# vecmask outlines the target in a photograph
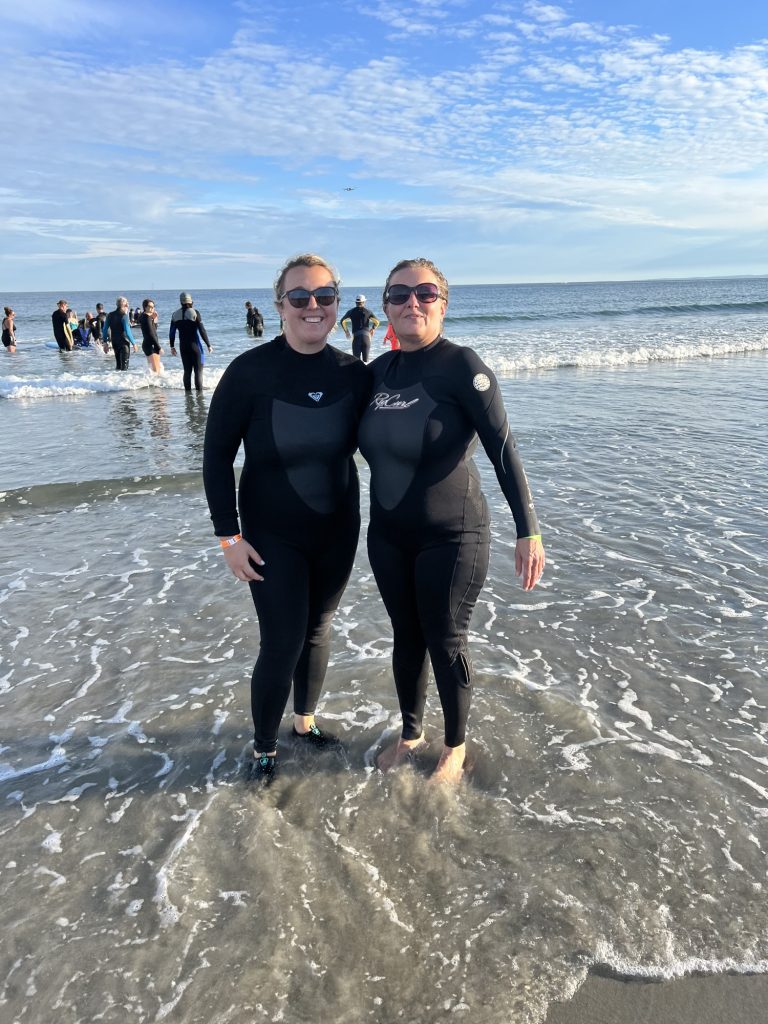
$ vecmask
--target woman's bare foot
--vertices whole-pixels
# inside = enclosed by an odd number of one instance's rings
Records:
[[[436,783],[443,783],[453,786],[458,785],[463,776],[466,759],[466,747],[464,743],[457,747],[444,747],[437,765],[429,781]]]
[[[415,752],[429,746],[423,734],[414,740],[406,740],[401,738],[379,754],[375,761],[376,766],[381,772],[386,772],[407,762]]]
[[[314,714],[302,715],[294,713],[294,721],[293,725],[294,729],[299,735],[303,735],[307,734],[315,723]]]

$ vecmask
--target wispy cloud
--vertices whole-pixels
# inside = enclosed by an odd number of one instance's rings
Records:
[[[289,36],[280,11],[243,0],[230,10],[231,24],[207,47],[197,39],[194,53],[132,50],[129,59],[87,61],[76,55],[22,47],[0,64],[0,84],[12,122],[11,159],[2,165],[0,195],[6,241],[0,265],[13,273],[14,255],[58,267],[69,257],[98,270],[107,263],[187,265],[191,261],[257,267],[281,260],[286,250],[331,244],[364,271],[371,259],[371,237],[391,244],[395,222],[404,239],[446,241],[445,225],[455,224],[456,238],[483,238],[491,250],[513,229],[521,241],[550,233],[561,255],[566,235],[572,239],[626,236],[618,257],[607,255],[604,263],[633,271],[631,238],[668,245],[670,236],[764,229],[768,218],[764,198],[768,175],[768,46],[758,42],[728,50],[681,48],[660,34],[642,35],[627,25],[590,22],[571,16],[572,5],[504,2],[482,12],[462,0],[430,0],[415,7],[400,0],[378,0],[356,14],[350,6],[347,47],[329,30],[310,43]],[[38,18],[61,18],[65,4],[36,0],[15,19],[22,28]],[[91,30],[115,32],[118,8],[107,4]],[[291,26],[313,17],[314,7],[291,9]],[[366,35],[372,24],[389,26],[392,36]],[[83,19],[94,13],[88,0],[75,0]],[[197,5],[189,17],[206,17]]]

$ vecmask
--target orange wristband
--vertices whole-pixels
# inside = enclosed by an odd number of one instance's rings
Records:
[[[243,538],[238,534],[233,536],[225,538],[219,538],[220,546],[224,549],[233,546]]]

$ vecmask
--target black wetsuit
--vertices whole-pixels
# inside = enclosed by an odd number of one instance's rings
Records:
[[[15,347],[16,341],[15,330],[11,330],[11,326],[7,327],[3,326],[2,331],[2,343],[5,348]],[[9,318],[5,318],[3,324],[7,323],[12,326],[13,322]]]
[[[258,309],[253,309],[253,318],[252,329],[255,337],[262,337],[264,332],[264,323],[262,314],[260,313]]]
[[[194,373],[195,389],[202,392],[203,360],[199,337],[211,351],[211,346],[200,313],[191,306],[178,308],[172,315],[169,332],[170,347],[175,348],[175,338],[178,330],[180,340],[179,351],[183,366],[183,386],[186,391],[191,391],[191,380]]]
[[[358,358],[367,363],[370,355],[371,335],[370,322],[377,319],[371,310],[362,305],[357,305],[345,313],[339,322],[349,320],[352,325],[352,353]]]
[[[65,311],[58,308],[53,312],[51,317],[54,337],[61,351],[69,351],[72,347],[72,342],[67,335],[65,328],[68,323],[68,317]]]
[[[139,317],[139,323],[142,333],[142,349],[146,357],[161,353],[161,347],[159,343],[156,323],[153,317],[143,311]]]
[[[102,337],[102,320],[97,316],[88,321],[88,326],[90,330],[90,336],[95,343],[101,343]]]
[[[104,326],[104,339],[111,342],[115,357],[117,370],[128,371],[131,347],[136,343],[131,331],[128,314],[116,309],[107,314]]]
[[[243,537],[259,552],[266,565],[257,569],[264,581],[249,584],[260,626],[260,652],[253,672],[251,692],[255,750],[269,753],[276,747],[278,727],[293,683],[295,713],[312,714],[318,701],[328,661],[331,619],[346,586],[356,549],[359,530],[359,483],[353,459],[358,421],[369,395],[370,373],[360,361],[327,345],[318,354],[300,355],[281,336],[237,357],[224,373],[211,399],[204,448],[204,484],[215,532],[219,537],[238,534],[238,507]],[[233,461],[242,442],[246,456],[236,506]]]
[[[445,744],[451,748],[463,743],[470,702],[471,672],[467,642],[470,617],[486,576],[490,536],[488,511],[472,456],[479,436],[512,511],[519,538],[538,534],[538,527],[525,475],[513,440],[495,377],[474,351],[441,338],[414,352],[398,350],[383,354],[370,365],[374,375],[372,397],[359,428],[360,450],[371,466],[371,520],[367,538],[370,561],[393,626],[394,642],[393,667],[403,720],[403,739],[416,739],[421,735],[430,657],[445,718]]]

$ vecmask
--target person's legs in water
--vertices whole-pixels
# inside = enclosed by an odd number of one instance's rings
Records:
[[[391,621],[393,633],[393,673],[402,719],[401,738],[378,755],[376,765],[384,772],[408,760],[417,749],[426,745],[422,722],[427,692],[429,663],[427,655],[427,644],[419,619],[418,603],[415,587],[415,551],[394,543],[370,526],[368,533],[368,547],[369,557],[384,604]]]
[[[183,386],[185,391],[191,391],[192,377],[194,373],[195,390],[199,391],[203,391],[202,379],[203,375],[202,356],[199,345],[196,342],[192,344],[180,344],[180,355],[183,366]]]
[[[256,545],[265,563],[261,572],[265,579],[249,583],[259,623],[260,641],[259,654],[252,674],[251,693],[251,706],[254,725],[254,754],[276,755],[278,728],[290,694],[293,676],[304,646],[307,628],[309,589],[308,563],[304,554],[296,548],[271,535],[260,533]]]
[[[299,735],[310,735],[319,741],[324,734],[317,731],[314,716],[326,675],[330,651],[331,622],[348,582],[357,546],[359,533],[359,518],[344,524],[340,530],[312,548],[308,555],[309,565],[307,630],[301,654],[294,673],[294,732]]]
[[[433,545],[422,550],[416,559],[415,580],[419,619],[424,632],[444,716],[445,730],[443,751],[433,777],[435,781],[455,783],[461,779],[466,756],[465,737],[471,700],[472,672],[468,646],[468,635],[471,616],[486,577],[489,557],[489,537],[484,531],[479,534],[464,534],[458,541]]]
[[[369,361],[371,341],[371,337],[369,332],[358,332],[353,335],[352,346],[352,354],[366,363]]]

